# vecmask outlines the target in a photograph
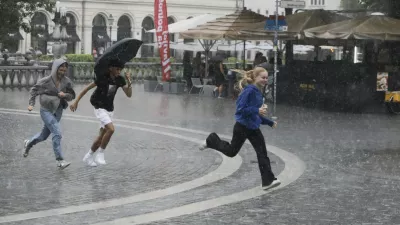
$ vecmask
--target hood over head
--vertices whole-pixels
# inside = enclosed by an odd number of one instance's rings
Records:
[[[53,78],[57,78],[57,73],[58,69],[62,64],[66,63],[68,66],[68,62],[65,60],[61,58],[59,59],[54,60],[53,64],[52,65],[51,75]],[[65,74],[64,75],[65,77]]]

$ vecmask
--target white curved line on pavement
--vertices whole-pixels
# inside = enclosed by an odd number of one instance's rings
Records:
[[[305,165],[303,161],[295,155],[281,149],[274,147],[270,147],[269,151],[275,154],[285,162],[285,168],[278,177],[282,183],[280,186],[266,191],[262,190],[261,187],[257,187],[233,194],[216,198],[209,200],[197,202],[177,207],[155,212],[135,216],[127,217],[115,220],[93,224],[91,225],[126,225],[141,224],[153,222],[172,218],[195,213],[221,206],[238,202],[261,196],[273,191],[283,188],[296,180],[302,175],[305,169]]]
[[[210,133],[209,132],[194,130],[186,128],[177,127],[173,126],[158,124],[154,123],[150,123],[135,121],[120,119],[113,118],[114,123],[115,122],[122,122],[126,123],[142,125],[154,127],[159,127],[168,129],[184,131],[194,133],[207,135]],[[71,117],[89,119],[95,119],[95,117],[72,114],[73,113],[63,113],[63,117]],[[38,114],[38,112],[32,111],[33,112],[28,112],[28,110],[12,109],[0,108],[0,111],[19,112],[23,113]]]
[[[33,212],[0,217],[0,223],[4,223],[28,220],[58,215],[68,214],[85,211],[101,209],[111,207],[159,198],[182,192],[215,182],[231,175],[239,169],[242,163],[242,157],[229,158],[220,153],[218,153],[222,156],[223,160],[221,164],[217,169],[202,177],[164,189],[149,192],[123,198],[114,199],[106,201],[76,206]],[[181,139],[201,144],[201,140],[180,135],[155,130],[119,124],[115,124],[115,126],[155,133]],[[39,113],[27,113],[26,111],[12,110],[6,109],[8,110],[0,110],[0,113],[5,114],[32,116],[39,116]],[[98,120],[78,119],[80,118],[65,117],[64,119],[79,121],[83,122],[98,123]]]

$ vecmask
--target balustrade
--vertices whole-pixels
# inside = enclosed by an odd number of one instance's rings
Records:
[[[0,82],[0,87],[28,87],[33,85],[41,78],[50,74],[51,70],[48,63],[42,62],[40,66],[0,66],[0,73],[1,77]],[[146,79],[146,77],[153,76],[161,76],[161,68],[159,63],[127,63],[124,70],[131,72],[133,82],[140,82]],[[73,62],[69,64],[69,75],[75,83],[86,83],[92,81],[94,77],[94,67],[95,63],[87,62]],[[183,77],[183,65],[180,63],[174,63],[172,66],[172,77]],[[228,68],[233,68],[235,64],[226,64]]]

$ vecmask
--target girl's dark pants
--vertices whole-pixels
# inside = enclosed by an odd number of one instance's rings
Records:
[[[248,138],[256,152],[258,160],[259,167],[261,174],[262,181],[262,185],[265,186],[269,185],[275,178],[275,177],[271,169],[270,160],[268,156],[264,137],[260,129],[252,130],[247,128],[243,125],[237,122],[234,126],[232,139],[231,143],[221,140],[216,133],[211,133],[206,140],[208,148],[214,149],[220,152],[229,157],[233,157],[237,155],[246,140]]]

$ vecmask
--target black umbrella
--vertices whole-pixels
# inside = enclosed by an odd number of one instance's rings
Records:
[[[98,59],[95,65],[94,69],[96,76],[97,77],[104,74],[107,71],[108,67],[110,61],[114,61],[117,60],[121,63],[124,64],[128,62],[133,59],[136,55],[143,42],[139,40],[131,38],[126,38],[124,39],[119,41],[107,49],[106,50],[104,54]]]

